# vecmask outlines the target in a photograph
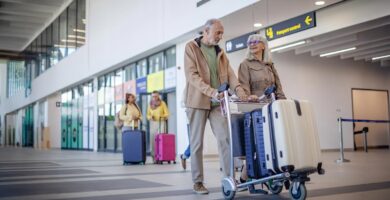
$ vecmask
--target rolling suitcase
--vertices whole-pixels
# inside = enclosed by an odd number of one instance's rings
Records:
[[[122,143],[123,159],[123,163],[124,165],[129,164],[145,164],[146,158],[146,145],[145,132],[140,130],[127,130],[122,133]]]
[[[246,159],[247,169],[247,173],[250,178],[258,179],[267,176],[268,172],[266,167],[265,156],[264,141],[263,132],[262,109],[258,109],[251,112],[245,114],[244,126],[245,142]]]
[[[167,161],[169,164],[172,160],[175,165],[176,161],[176,157],[175,138],[175,134],[171,134],[167,133],[162,133],[161,130],[161,122],[160,120],[159,134],[156,134],[155,139],[155,161],[160,164],[163,164],[164,161]]]
[[[176,163],[176,159],[175,140],[175,136],[174,134],[170,134],[160,133],[155,136],[155,161],[156,161],[162,165],[163,161],[167,161],[169,164],[172,160],[175,164]]]
[[[282,171],[297,169],[301,169],[320,166],[321,154],[320,147],[315,118],[312,106],[308,101],[286,100],[277,100],[263,107],[264,133],[266,160],[267,169],[272,169],[278,173]]]

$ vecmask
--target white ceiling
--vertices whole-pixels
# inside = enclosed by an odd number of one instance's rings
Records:
[[[0,56],[11,56],[22,49],[29,42],[42,30],[44,29],[46,24],[50,22],[60,10],[67,0],[0,0]]]
[[[313,56],[318,56],[321,54],[348,48],[356,47],[356,50],[326,57],[338,56],[342,59],[364,60],[370,62],[374,62],[381,66],[390,66],[390,58],[372,61],[373,57],[390,54],[390,16],[387,17],[341,29],[332,32],[306,39],[307,44],[297,47],[282,51],[294,50],[296,54],[309,53]],[[315,0],[262,0],[254,4],[238,11],[222,19],[225,27],[225,32],[224,37],[230,39],[277,23],[300,15],[342,2],[339,0],[325,0],[326,4],[322,6],[317,6],[314,4]],[[264,26],[258,28],[253,27],[254,23],[260,23]]]

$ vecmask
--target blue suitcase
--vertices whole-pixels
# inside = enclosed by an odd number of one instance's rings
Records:
[[[249,178],[257,179],[268,176],[268,171],[266,167],[266,162],[264,144],[263,129],[263,125],[262,110],[258,109],[251,112],[245,114],[244,124],[245,144],[247,171]]]
[[[145,164],[146,158],[146,145],[145,132],[140,130],[127,130],[122,133],[122,141],[123,161],[123,165],[132,164]]]

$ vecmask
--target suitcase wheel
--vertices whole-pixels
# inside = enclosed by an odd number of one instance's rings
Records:
[[[168,161],[168,164],[171,164],[171,161]]]
[[[306,199],[307,193],[307,191],[304,183],[294,182],[293,182],[289,189],[289,192],[291,199],[296,200],[302,200]]]
[[[279,194],[283,189],[283,184],[281,183],[276,183],[271,180],[267,182],[266,185],[267,186],[269,191],[273,194]]]
[[[176,164],[176,161],[173,161],[173,164]]]

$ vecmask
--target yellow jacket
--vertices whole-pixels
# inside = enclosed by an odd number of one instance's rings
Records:
[[[119,118],[124,121],[124,126],[128,126],[133,127],[133,120],[134,122],[134,127],[138,127],[139,121],[140,120],[142,119],[142,115],[140,111],[137,107],[136,105],[132,104],[131,105],[127,104],[125,105],[123,105],[120,111],[120,113]]]
[[[147,111],[147,119],[155,121],[164,120],[162,121],[167,120],[167,119],[170,114],[166,104],[164,101],[161,101],[160,107],[159,105],[155,110],[151,109],[150,104]]]

